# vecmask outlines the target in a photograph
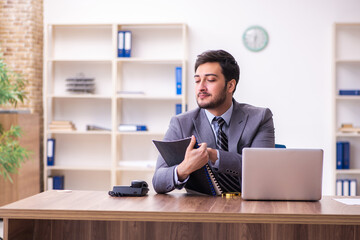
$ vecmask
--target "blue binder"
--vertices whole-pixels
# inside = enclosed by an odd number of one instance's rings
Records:
[[[55,139],[51,138],[50,137],[47,141],[47,165],[50,166],[54,166],[55,156]]]
[[[176,115],[183,113],[182,112],[182,104],[176,104]]]
[[[53,176],[53,189],[62,190],[64,189],[64,176]]]
[[[182,67],[176,67],[175,73],[176,81],[176,93],[177,95],[181,95],[182,93]]]
[[[339,90],[339,95],[360,95],[360,90]]]
[[[183,113],[182,112],[182,104],[176,104],[175,107],[175,111],[176,115]],[[185,106],[185,113],[187,111],[188,107],[187,103]]]
[[[350,143],[348,142],[343,142],[343,169],[349,169],[350,167]]]
[[[124,57],[131,57],[132,40],[132,32],[130,31],[124,31]]]
[[[118,31],[118,57],[124,57],[124,31]]]
[[[343,142],[337,142],[336,145],[336,169],[343,169]]]

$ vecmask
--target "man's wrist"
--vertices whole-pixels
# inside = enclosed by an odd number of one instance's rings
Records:
[[[209,158],[212,164],[214,164],[218,159],[218,153],[217,149],[208,148]]]
[[[176,170],[176,173],[178,177],[178,180],[181,182],[185,180],[185,179],[190,175],[186,173],[185,169],[184,169],[182,164],[178,165],[178,166]]]

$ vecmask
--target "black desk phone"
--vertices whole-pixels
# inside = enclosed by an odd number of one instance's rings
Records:
[[[112,191],[109,191],[108,194],[113,197],[132,196],[145,196],[148,192],[149,190],[148,185],[145,181],[139,180],[134,180],[131,182],[131,186],[114,186]]]

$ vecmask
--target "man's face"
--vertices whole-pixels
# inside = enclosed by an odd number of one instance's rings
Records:
[[[209,109],[215,109],[222,105],[225,102],[227,95],[225,80],[220,64],[216,62],[209,62],[200,65],[197,69],[194,76],[195,84],[195,91],[197,103],[200,108]]]

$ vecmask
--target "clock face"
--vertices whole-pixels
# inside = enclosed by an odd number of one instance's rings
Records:
[[[243,40],[245,47],[251,51],[257,52],[260,51],[265,48],[268,43],[269,38],[267,33],[266,30],[259,26],[252,26],[245,30],[244,34],[243,35]]]

